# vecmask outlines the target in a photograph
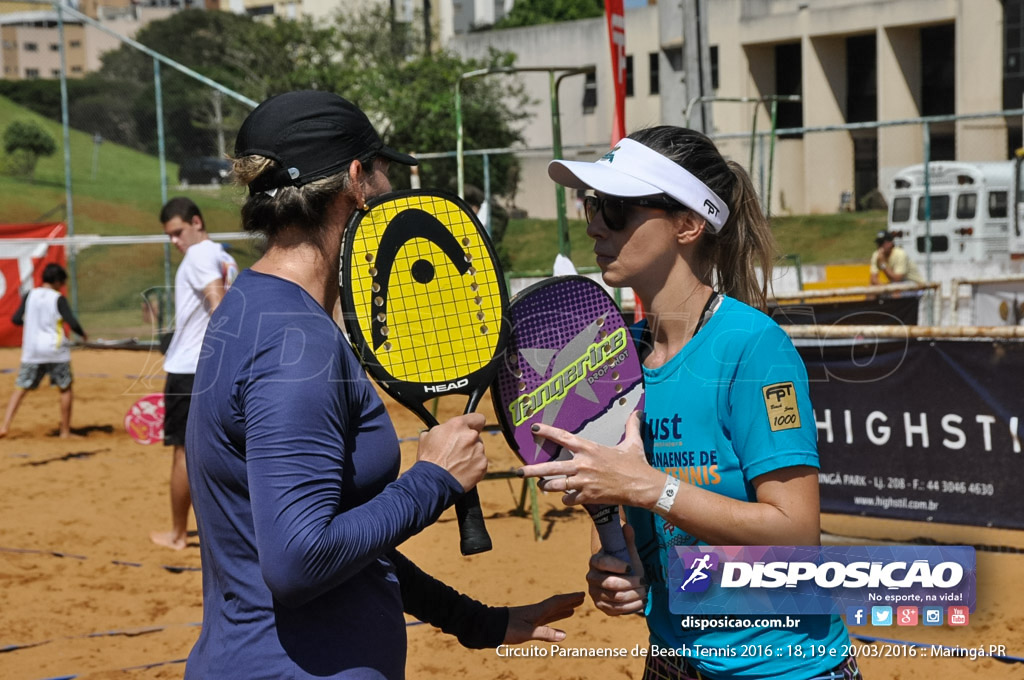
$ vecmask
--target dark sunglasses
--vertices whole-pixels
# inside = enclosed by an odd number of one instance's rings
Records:
[[[585,214],[589,225],[600,211],[606,226],[613,231],[620,231],[625,229],[629,206],[651,207],[669,211],[685,209],[682,205],[673,201],[661,199],[604,197],[591,195],[584,198]]]

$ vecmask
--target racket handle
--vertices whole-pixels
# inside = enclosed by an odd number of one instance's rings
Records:
[[[619,509],[617,505],[586,505],[586,509],[590,514],[595,524],[603,551],[627,563],[631,563],[631,558],[619,518]]]
[[[460,537],[460,548],[462,555],[471,555],[488,551],[492,549],[492,542],[485,525],[477,489],[475,487],[458,498],[455,504],[459,527]]]

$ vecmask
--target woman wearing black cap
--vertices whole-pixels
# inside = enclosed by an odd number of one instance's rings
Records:
[[[564,491],[566,503],[624,504],[633,539],[633,566],[600,552],[592,558],[587,580],[596,606],[611,616],[646,611],[653,649],[645,669],[644,680],[732,679],[847,680],[861,677],[854,658],[846,658],[849,636],[839,616],[799,616],[799,624],[789,627],[738,627],[717,617],[682,616],[671,613],[666,571],[677,546],[818,545],[820,538],[816,435],[804,364],[785,333],[763,313],[772,263],[772,237],[747,173],[738,164],[725,161],[709,138],[690,130],[665,125],[633,133],[595,163],[553,161],[548,174],[559,184],[596,191],[584,200],[594,250],[606,284],[634,289],[648,316],[633,329],[644,361],[646,395],[643,434],[637,413],[629,422],[624,442],[615,449],[602,447],[550,426],[535,426],[539,434],[561,444],[576,454],[573,460],[523,467],[525,476],[565,476],[544,483],[546,489]],[[684,564],[694,582],[709,579],[709,558],[692,550],[693,564]]]
[[[363,112],[342,98],[324,92],[292,92],[265,101],[245,120],[236,142],[234,175],[250,192],[242,210],[243,228],[266,235],[266,252],[250,269],[241,273],[212,318],[202,349],[187,433],[187,464],[201,541],[204,597],[203,630],[188,660],[186,678],[403,678],[405,662],[405,611],[452,634],[468,647],[489,647],[533,639],[557,641],[565,634],[543,624],[571,615],[583,593],[557,596],[526,607],[490,608],[461,595],[425,574],[394,548],[431,523],[462,493],[481,480],[487,465],[479,435],[485,419],[477,413],[455,418],[421,435],[416,463],[399,477],[399,444],[384,407],[330,313],[338,297],[339,254],[343,229],[350,216],[370,198],[389,191],[388,162],[415,164],[415,160],[384,146]]]

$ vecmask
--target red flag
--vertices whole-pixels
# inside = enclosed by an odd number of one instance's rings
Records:
[[[66,236],[66,226],[62,223],[51,224],[22,224],[0,225],[0,241],[3,253],[0,257],[0,347],[20,347],[22,336],[22,329],[11,322],[11,318],[21,303],[21,291],[42,285],[42,271],[48,263],[65,264],[65,246],[51,246],[43,242],[26,245],[3,244],[3,239],[24,238],[57,238]]]
[[[605,9],[610,45],[612,72],[614,85],[615,102],[613,111],[611,144],[614,146],[619,140],[626,136],[625,125],[626,64],[625,43],[625,26],[623,4],[623,0],[605,0]]]

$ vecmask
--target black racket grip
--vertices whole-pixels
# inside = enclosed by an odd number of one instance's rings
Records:
[[[459,527],[460,537],[460,548],[462,555],[467,556],[492,550],[492,542],[485,525],[477,489],[475,487],[459,497],[455,504]]]

